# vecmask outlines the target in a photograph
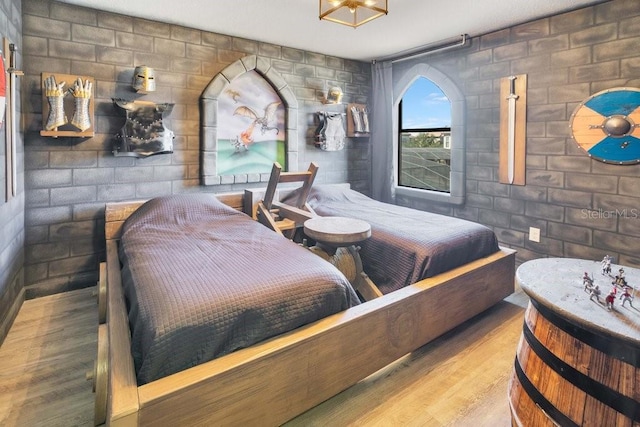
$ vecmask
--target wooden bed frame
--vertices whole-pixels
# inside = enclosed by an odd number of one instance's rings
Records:
[[[96,422],[114,426],[191,425],[195,424],[222,425],[280,425],[346,389],[371,374],[497,303],[514,291],[515,251],[504,248],[494,254],[437,276],[430,278],[250,347],[141,386],[137,386],[130,348],[131,344],[127,312],[122,288],[117,246],[122,223],[143,201],[107,204],[105,214],[105,233],[107,249],[106,266],[102,265],[99,286],[99,307],[104,307],[106,323],[99,325],[99,359],[96,365]],[[216,194],[222,202],[243,211],[244,194]]]

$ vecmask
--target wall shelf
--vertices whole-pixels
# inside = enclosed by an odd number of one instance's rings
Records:
[[[91,130],[80,132],[82,131],[64,130],[53,130],[49,131],[45,130],[41,130],[40,133],[41,136],[57,138],[58,137],[91,137],[95,136],[95,131]]]

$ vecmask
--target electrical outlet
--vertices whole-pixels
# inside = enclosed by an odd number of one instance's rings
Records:
[[[539,228],[531,227],[529,229],[529,240],[536,242],[540,242],[540,230]]]

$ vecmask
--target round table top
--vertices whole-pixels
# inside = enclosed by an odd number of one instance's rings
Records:
[[[605,303],[605,298],[614,287],[613,283],[620,268],[624,268],[624,276],[634,295],[637,295],[636,289],[640,288],[640,270],[634,268],[611,264],[611,274],[602,274],[601,261],[596,261],[568,258],[542,258],[523,263],[516,271],[516,280],[526,294],[537,302],[574,324],[589,330],[630,342],[640,346],[640,298],[635,298],[631,307],[628,301],[623,307],[621,298],[622,290],[618,287],[613,310],[608,310]],[[595,299],[591,300],[583,282],[585,271],[592,278],[594,285],[598,285],[601,291],[599,304]]]
[[[316,217],[309,219],[304,222],[304,231],[307,236],[323,244],[340,247],[349,246],[365,240],[371,236],[371,226],[365,221],[351,218],[332,216],[334,217]]]

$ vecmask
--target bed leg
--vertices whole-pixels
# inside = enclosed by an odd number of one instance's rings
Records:
[[[98,426],[102,425],[106,422],[107,400],[108,376],[108,336],[106,324],[100,324],[98,328],[98,349],[97,358],[94,364],[94,369],[86,374],[86,380],[92,381],[93,391],[95,393],[94,408],[94,425]]]
[[[98,310],[98,314],[99,324],[103,324],[106,322],[107,312],[107,283],[106,262],[101,262],[99,268],[99,280],[97,286]]]
[[[356,283],[355,288],[358,293],[367,301],[377,298],[383,295],[382,293],[374,283],[368,276],[365,272],[361,272],[359,278]]]

